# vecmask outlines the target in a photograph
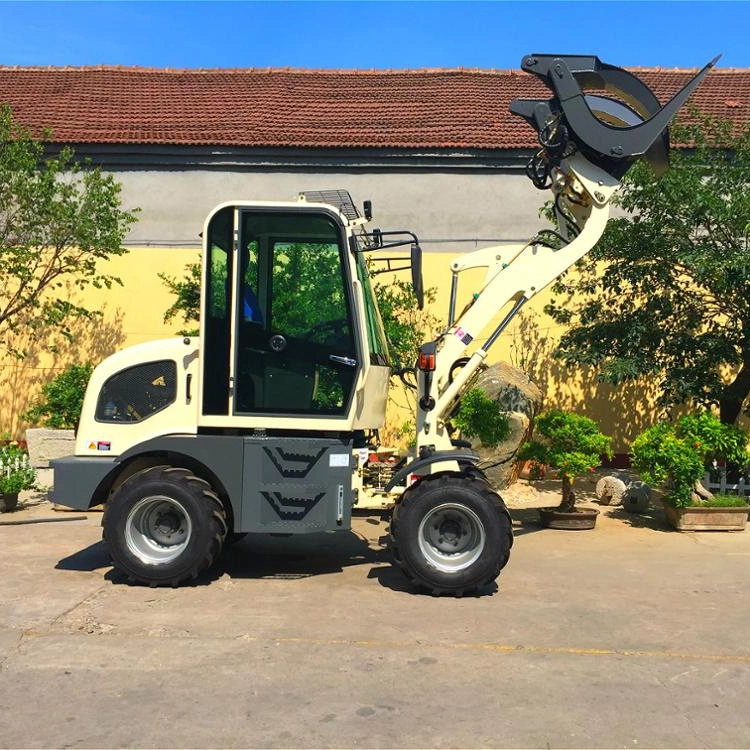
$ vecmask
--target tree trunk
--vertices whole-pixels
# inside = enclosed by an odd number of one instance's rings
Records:
[[[734,381],[725,388],[719,400],[721,422],[725,424],[734,424],[742,412],[742,408],[745,401],[750,393],[750,352],[744,354],[743,359],[743,363]]]
[[[575,508],[575,495],[572,486],[572,481],[565,475],[563,475],[562,480],[563,487],[562,488],[562,499],[558,509],[563,512],[574,512]]]
[[[696,481],[693,491],[691,494],[691,500],[695,503],[697,503],[714,498],[714,495],[707,489],[703,485],[700,481]]]

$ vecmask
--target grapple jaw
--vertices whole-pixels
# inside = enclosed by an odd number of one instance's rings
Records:
[[[574,150],[579,150],[592,162],[619,180],[637,159],[646,157],[659,175],[667,169],[669,148],[668,125],[719,58],[712,60],[662,107],[651,89],[633,74],[620,68],[603,63],[595,56],[568,56],[533,54],[523,58],[522,69],[539,77],[555,95],[549,100],[514,100],[510,106],[510,112],[522,117],[537,130],[546,157],[554,163]]]

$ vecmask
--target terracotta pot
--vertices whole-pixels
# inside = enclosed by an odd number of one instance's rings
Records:
[[[595,509],[580,509],[573,512],[564,512],[554,508],[541,508],[539,511],[540,520],[543,526],[547,528],[570,530],[585,530],[594,528],[599,511]]]
[[[683,531],[741,531],[745,529],[750,507],[675,507],[665,502],[663,504],[669,521],[675,529]]]
[[[0,512],[6,512],[14,510],[17,506],[18,502],[18,493],[12,493],[6,494],[0,493]]]

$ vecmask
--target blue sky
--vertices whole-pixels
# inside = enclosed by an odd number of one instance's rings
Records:
[[[0,2],[0,65],[131,65],[180,68],[278,66],[322,68],[388,68],[451,67],[516,68],[524,53],[592,53],[613,64],[635,66],[698,67],[722,52],[721,67],[750,67],[750,3],[746,2],[493,2],[397,2],[285,2]]]

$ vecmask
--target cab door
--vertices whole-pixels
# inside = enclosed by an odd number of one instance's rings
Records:
[[[336,217],[326,212],[306,210],[298,211],[259,209],[240,209],[234,293],[235,297],[234,386],[233,415],[272,414],[344,416],[348,413],[359,368],[359,360],[352,312],[351,283],[342,228]]]

